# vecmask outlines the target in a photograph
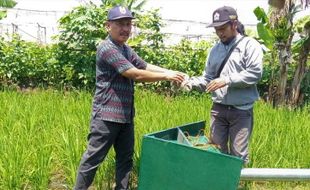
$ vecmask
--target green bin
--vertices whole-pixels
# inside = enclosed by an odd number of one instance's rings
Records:
[[[237,189],[243,162],[240,158],[228,155],[212,150],[207,150],[194,147],[187,142],[180,140],[180,130],[187,133],[192,136],[196,136],[199,132],[205,128],[205,121],[199,121],[201,122],[192,123],[162,131],[143,136],[138,186],[138,190],[233,190]]]

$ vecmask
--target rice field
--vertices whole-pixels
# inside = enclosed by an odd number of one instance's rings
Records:
[[[0,189],[6,190],[35,189],[72,189],[75,180],[76,172],[81,156],[86,147],[92,98],[92,94],[88,92],[63,92],[50,90],[44,91],[37,90],[28,92],[0,91]],[[302,110],[290,111],[286,109],[274,109],[269,105],[263,102],[258,102],[255,106],[255,121],[250,150],[251,161],[248,167],[282,168],[310,168],[310,108],[306,107]],[[209,124],[209,113],[211,102],[207,95],[166,97],[142,90],[136,90],[135,144],[134,169],[131,189],[136,189],[141,148],[142,135],[149,133],[193,122],[204,120]],[[114,153],[112,150],[98,171],[92,189],[112,189],[114,178]],[[242,184],[244,189],[310,189],[310,182],[251,182]]]

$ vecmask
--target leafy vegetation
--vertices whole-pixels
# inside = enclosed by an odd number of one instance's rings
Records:
[[[0,7],[11,8],[15,6],[16,4],[16,2],[12,0],[0,0]],[[6,17],[7,15],[7,11],[5,10],[0,10],[0,20]]]
[[[1,85],[6,86],[10,86],[11,89],[13,85],[14,86],[18,86],[22,88],[36,87],[40,86],[55,85],[57,80],[58,70],[58,66],[56,65],[56,61],[53,56],[53,52],[52,48],[43,46],[39,44],[35,43],[22,41],[18,36],[13,36],[12,40],[6,43],[3,38],[0,41],[0,79]]]
[[[93,4],[76,8],[59,20],[59,26],[62,32],[55,39],[55,44],[46,46],[24,41],[15,36],[10,41],[0,40],[0,86],[12,88],[47,87],[66,89],[93,89],[95,80],[95,61],[96,47],[100,41],[107,36],[104,26],[108,9],[114,4],[109,1],[104,1],[103,5],[99,7]],[[160,31],[163,24],[160,16],[156,10],[145,12],[138,11],[144,1],[128,1],[137,11],[134,27],[134,35],[128,42],[137,52],[143,59],[152,64],[159,65],[166,68],[177,70],[193,75],[200,75],[203,70],[208,52],[213,42],[202,41],[195,43],[184,39],[180,43],[173,46],[166,46],[163,42],[164,36]],[[272,98],[276,93],[279,81],[276,77],[280,71],[276,49],[271,47],[275,42],[274,34],[268,21],[269,17],[259,8],[254,12],[261,21],[258,25],[258,32],[265,45],[273,50],[265,54],[264,69],[264,76],[262,81],[258,84],[260,93],[268,100],[272,102]],[[294,61],[287,71],[287,81],[292,84],[292,89],[297,92],[299,88],[302,93],[295,93],[295,96],[301,97],[299,103],[301,104],[310,98],[308,85],[309,81],[309,72],[307,72],[307,67]],[[143,87],[166,93],[172,94],[170,83],[166,82],[158,82],[150,84],[143,84]],[[307,60],[307,56],[301,56],[302,48],[306,48],[305,44],[309,38],[305,36],[297,44],[293,50],[294,55],[300,55],[302,60]],[[301,31],[306,31],[301,25],[305,26],[307,22],[300,22],[299,27],[295,30],[304,35]],[[300,66],[301,75],[293,71]]]
[[[301,5],[296,5],[294,0],[283,1],[283,9],[273,9],[267,14],[262,8],[258,7],[253,11],[259,21],[257,28],[258,34],[263,43],[270,51],[266,53],[269,58],[268,67],[270,69],[268,93],[266,95],[271,103],[276,106],[283,105],[288,105],[295,107],[303,102],[305,97],[301,90],[302,83],[308,72],[308,67],[307,62],[309,55],[310,48],[309,31],[307,26],[309,22],[309,18],[305,17],[293,24],[293,20],[297,12],[301,10]],[[300,38],[297,42],[293,42],[293,37],[295,34]],[[307,5],[309,2],[305,2]]]
[[[85,85],[89,87],[94,84],[96,52],[96,46],[107,34],[104,28],[104,22],[106,18],[108,8],[103,9],[91,4],[90,5],[77,7],[59,20],[60,28],[62,31],[57,38],[58,44],[57,43],[56,57],[61,67],[64,81],[63,82],[65,86],[81,87]]]
[[[92,4],[86,6],[78,7],[59,21],[62,32],[55,39],[57,43],[50,46],[43,46],[35,43],[22,41],[18,36],[14,36],[12,41],[7,41],[1,38],[0,45],[0,84],[3,86],[27,87],[49,87],[70,89],[74,88],[83,89],[93,89],[95,78],[95,61],[96,47],[101,40],[105,38],[107,34],[104,28],[104,23],[109,7],[99,7]],[[143,14],[136,14],[137,21],[136,24],[140,31],[135,37],[130,39],[129,43],[138,53],[145,60],[150,63],[172,69],[178,70],[192,74],[200,74],[203,69],[207,50],[211,45],[204,41],[197,43],[193,43],[185,39],[179,44],[173,47],[165,47],[163,43],[163,34],[159,33],[162,25],[158,10],[154,10]],[[149,85],[150,88],[163,90],[168,88],[170,83],[157,83],[153,85]]]

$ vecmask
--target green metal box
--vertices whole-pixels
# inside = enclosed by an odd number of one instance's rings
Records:
[[[197,148],[192,146],[184,139],[180,138],[180,130],[187,133],[192,136],[196,136],[199,132],[205,128],[205,124],[204,120],[199,122],[193,123],[146,135],[143,137],[139,176],[138,189],[141,190],[233,190],[237,189],[243,162],[240,158],[220,153],[213,150],[208,150]]]

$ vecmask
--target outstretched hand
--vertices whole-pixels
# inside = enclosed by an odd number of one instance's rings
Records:
[[[166,72],[165,71],[166,77],[166,79],[170,81],[175,82],[178,84],[180,84],[184,81],[185,77],[186,74],[185,74],[181,72],[170,70]]]
[[[191,91],[192,85],[191,87],[190,81],[190,77],[185,73],[181,73],[184,75],[184,79],[181,83],[177,82],[172,82],[172,86],[175,91],[178,90],[187,91]]]

